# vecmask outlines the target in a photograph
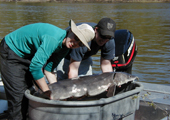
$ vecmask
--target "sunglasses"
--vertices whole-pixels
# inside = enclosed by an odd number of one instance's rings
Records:
[[[75,38],[75,41],[79,42],[79,46],[81,47],[85,46],[84,45],[75,34],[74,40]]]
[[[101,35],[100,31],[98,31],[100,38],[105,39],[109,39],[109,40],[114,38],[110,36],[107,36]]]

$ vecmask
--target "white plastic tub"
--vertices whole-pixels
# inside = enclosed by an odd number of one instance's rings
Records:
[[[98,100],[90,101],[63,101],[49,100],[41,98],[34,96],[31,94],[32,90],[26,90],[25,94],[26,96],[29,100],[29,120],[111,120],[124,119],[128,119],[132,120],[134,119],[134,115],[136,110],[139,109],[139,97],[135,97],[133,100],[133,96],[138,96],[138,95],[143,88],[143,86],[139,83],[131,83],[135,85],[135,89],[119,94],[109,98],[102,98]]]

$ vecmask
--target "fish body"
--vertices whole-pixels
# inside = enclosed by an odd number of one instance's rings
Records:
[[[100,94],[104,92],[110,87],[112,86],[113,88],[108,92],[113,92],[114,95],[115,87],[115,86],[119,86],[128,82],[133,81],[136,79],[138,79],[138,77],[124,72],[110,72],[108,73],[103,73],[98,75],[86,76],[81,77],[72,79],[68,79],[56,82],[57,83],[49,84],[49,87],[52,92],[52,95],[53,99],[59,100],[66,99],[72,97],[76,97],[76,98],[84,96],[84,95],[93,96]],[[107,96],[112,96],[110,95],[109,95]]]

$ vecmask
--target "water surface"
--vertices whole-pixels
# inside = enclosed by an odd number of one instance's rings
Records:
[[[101,18],[105,17],[109,17],[115,20],[117,25],[116,29],[127,29],[131,31],[135,38],[136,43],[138,47],[138,53],[135,60],[133,67],[133,74],[139,76],[141,82],[145,82],[170,85],[170,13],[170,3],[0,3],[0,40],[7,34],[22,26],[33,23],[42,22],[50,23],[64,29],[68,26],[68,20],[73,19],[76,23],[81,22],[92,22],[97,23]],[[99,53],[93,56],[93,67],[94,73],[101,73],[99,60],[100,58],[100,50]]]

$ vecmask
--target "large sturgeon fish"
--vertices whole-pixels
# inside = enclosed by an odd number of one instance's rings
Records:
[[[111,94],[107,96],[109,97],[114,95],[115,89],[116,86],[120,86],[126,83],[131,82],[137,79],[139,79],[138,77],[124,72],[111,72],[109,73],[103,73],[98,75],[86,76],[81,77],[72,79],[68,79],[60,81],[57,82],[49,85],[50,91],[51,89],[53,99],[58,100],[66,99],[72,97],[77,98],[81,97],[85,95],[91,96],[95,96],[104,92],[108,90],[109,87],[113,87],[112,88],[108,93],[108,94]]]

